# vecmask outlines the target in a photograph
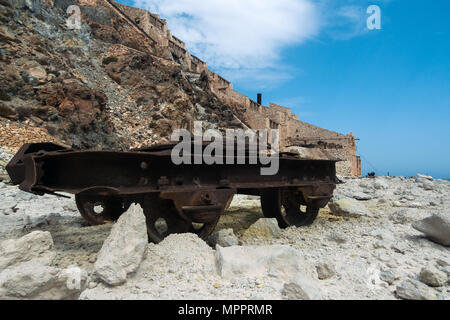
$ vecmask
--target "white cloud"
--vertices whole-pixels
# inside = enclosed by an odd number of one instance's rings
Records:
[[[159,14],[168,21],[168,25],[173,34],[185,41],[190,51],[204,60],[212,67],[218,69],[258,69],[276,66],[281,50],[286,46],[298,44],[317,34],[319,22],[316,7],[310,0],[135,0],[136,6]]]
[[[347,40],[359,36],[368,32],[366,25],[366,21],[368,17],[366,10],[367,7],[360,5],[343,5],[345,6],[338,7],[333,10],[327,10],[326,13],[327,17],[323,19],[327,25],[327,34],[332,38],[336,40]]]
[[[168,25],[174,35],[186,42],[189,51],[208,63],[211,69],[217,72],[243,89],[251,90],[262,89],[272,89],[292,79],[300,72],[301,65],[308,61],[300,61],[294,65],[287,65],[282,58],[283,49],[301,44],[310,39],[321,42],[329,40],[347,40],[367,33],[366,22],[367,17],[366,8],[374,0],[134,0],[134,6],[146,9],[167,19]],[[388,3],[392,0],[376,0],[376,2]]]

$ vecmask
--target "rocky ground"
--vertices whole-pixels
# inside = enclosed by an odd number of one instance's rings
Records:
[[[263,218],[257,197],[236,196],[216,229],[216,234],[206,242],[191,234],[169,236],[160,245],[147,244],[145,230],[142,225],[143,217],[139,207],[132,207],[116,224],[93,227],[86,225],[78,213],[73,199],[60,199],[50,196],[38,197],[20,191],[14,186],[0,183],[0,297],[35,299],[43,298],[120,299],[450,299],[448,278],[450,274],[450,182],[419,175],[411,178],[389,177],[345,179],[345,184],[339,185],[329,206],[322,210],[316,222],[310,227],[279,229],[275,221]],[[79,289],[68,290],[62,283],[75,282],[81,278]]]

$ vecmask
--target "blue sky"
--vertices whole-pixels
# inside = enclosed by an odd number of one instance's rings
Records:
[[[223,75],[233,82],[235,89],[255,99],[258,92],[263,92],[263,103],[273,102],[292,108],[300,120],[343,133],[353,132],[358,139],[358,152],[362,157],[363,173],[374,171],[379,175],[413,175],[423,173],[442,178],[450,178],[450,0],[385,0],[381,1],[351,0],[322,0],[318,1],[300,0],[261,0],[257,2],[249,0],[137,0],[133,1],[123,0],[119,3],[150,9],[168,20],[169,27],[175,35],[186,41],[188,48],[210,65],[211,69]],[[375,4],[381,8],[381,30],[368,30],[366,26],[367,6]]]

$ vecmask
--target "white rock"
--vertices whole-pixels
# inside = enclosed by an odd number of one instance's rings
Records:
[[[38,196],[35,195],[30,193],[19,190],[15,196],[17,201],[27,201],[34,200],[38,199]]]
[[[408,279],[403,281],[397,286],[396,291],[397,296],[402,299],[409,300],[431,300],[436,299],[436,295],[433,290],[424,284],[416,280]]]
[[[10,198],[4,199],[6,198],[3,198],[0,204],[0,210],[4,211],[9,210],[13,209],[12,208],[17,206],[17,201],[14,200]]]
[[[447,276],[450,280],[450,266],[444,266],[446,267],[442,267],[441,270],[445,273],[446,273]]]
[[[234,246],[239,244],[239,242],[233,231],[233,229],[223,229],[214,233],[208,238],[208,242],[213,246],[220,245],[218,246],[225,247]]]
[[[417,174],[416,176],[417,178],[421,178],[431,181],[433,181],[433,177],[431,176],[429,176],[421,174]]]
[[[423,267],[419,275],[419,277],[420,281],[432,287],[439,287],[445,285],[447,282],[448,278],[446,273],[435,268],[431,266]]]
[[[402,254],[405,254],[409,249],[407,244],[403,242],[396,242],[392,244],[391,244],[390,248],[395,252]]]
[[[374,183],[373,186],[375,189],[379,190],[383,190],[388,189],[388,185],[385,181],[377,179]]]
[[[148,242],[145,216],[140,206],[133,204],[118,220],[116,224],[112,227],[111,233],[105,241],[98,255],[98,258],[94,265],[94,274],[106,283],[113,286],[121,284],[125,282],[128,274],[135,272],[142,261]]]
[[[247,239],[254,238],[270,238],[277,237],[281,233],[281,229],[279,227],[277,220],[274,218],[262,218],[250,226],[247,230],[245,230],[243,234],[243,238]]]
[[[388,231],[384,229],[375,229],[377,230],[373,230],[370,234],[372,234],[370,235],[380,240],[388,241],[389,242],[393,242],[394,240],[394,236]]]
[[[340,244],[346,243],[348,241],[346,236],[342,233],[338,232],[332,232],[328,235],[328,239],[337,243]]]
[[[363,179],[359,184],[360,187],[364,189],[373,189],[373,179]]]
[[[415,222],[412,226],[417,230],[424,233],[429,239],[433,241],[441,244],[445,246],[450,246],[450,214],[446,213],[447,214],[435,214],[432,216],[424,219],[420,221]]]
[[[78,268],[60,269],[43,265],[33,261],[29,261],[5,270],[0,273],[0,299],[7,299],[22,298],[31,299],[50,299],[54,300],[69,299],[77,299],[81,292],[86,288],[87,276],[87,272]]]
[[[385,270],[387,271],[381,271],[379,276],[382,281],[384,281],[390,285],[392,285],[394,282],[396,278],[395,274],[390,270]]]
[[[245,209],[261,208],[260,207],[260,201],[253,198],[251,199],[244,195],[240,195],[236,194],[233,198],[232,203],[231,201],[229,208],[226,210],[230,212]]]
[[[282,293],[285,298],[289,300],[317,300],[321,299],[321,295],[317,285],[314,280],[307,276],[303,274],[297,274],[294,278],[286,282],[283,289]]]
[[[437,264],[442,267],[450,266],[450,258],[442,257],[440,259],[439,257],[436,261]]]
[[[373,247],[376,249],[390,249],[391,246],[390,243],[389,243],[385,241],[376,241],[375,243],[374,241]]]
[[[409,213],[408,209],[402,209],[397,211],[396,211],[389,216],[389,219],[395,224],[407,224],[412,222],[413,221],[411,217],[410,216],[410,211]]]
[[[50,265],[53,261],[55,254],[53,250],[53,240],[49,232],[36,231],[21,237],[23,238],[17,239],[5,240],[0,245],[0,271],[4,269],[20,263],[32,260],[36,263],[40,263],[44,265]]]
[[[263,277],[269,274],[278,278],[286,280],[291,279],[299,273],[307,273],[309,276],[314,274],[312,267],[306,262],[299,251],[285,245],[275,245],[271,246],[246,246],[238,247],[238,246],[223,248],[219,246],[216,249],[216,265],[218,274],[224,278],[247,277],[252,277],[256,278]]]
[[[370,216],[370,212],[366,208],[364,205],[356,200],[348,198],[344,198],[336,201],[332,200],[328,205],[330,209],[331,214],[338,216],[355,217]]]
[[[422,182],[421,187],[425,190],[430,191],[434,190],[434,184],[430,181],[427,180]]]

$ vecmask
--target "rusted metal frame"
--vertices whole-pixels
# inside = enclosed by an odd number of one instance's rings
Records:
[[[171,153],[175,144],[159,146],[126,152],[100,151],[76,151],[52,144],[29,144],[22,147],[6,168],[15,184],[20,184],[20,189],[40,195],[47,193],[57,195],[57,190],[75,194],[77,203],[81,213],[91,224],[101,224],[108,220],[115,220],[133,203],[140,203],[148,220],[149,239],[157,242],[162,240],[163,235],[159,234],[151,223],[159,217],[167,218],[172,222],[170,230],[174,232],[191,228],[197,223],[203,224],[202,228],[193,231],[202,236],[207,236],[214,228],[234,194],[260,195],[264,214],[269,217],[276,217],[283,228],[290,225],[309,225],[317,216],[319,208],[324,207],[330,199],[337,184],[342,182],[336,178],[335,160],[323,160],[301,159],[293,153],[279,153],[279,172],[273,176],[262,176],[260,171],[263,166],[259,164],[248,164],[250,156],[250,149],[248,145],[244,156],[239,157],[235,154],[227,159],[229,153],[225,143],[224,148],[224,163],[230,163],[232,157],[235,164],[193,164],[175,165],[171,159]],[[93,207],[98,201],[105,204],[106,214],[97,215],[92,212]],[[288,206],[290,217],[281,215],[281,198],[284,206]],[[302,213],[297,204],[307,206],[306,211]],[[192,163],[196,154],[189,155]],[[238,160],[244,160],[242,165]]]
[[[260,165],[185,165],[175,166],[166,155],[161,156],[156,154],[140,152],[119,153],[115,152],[88,152],[74,151],[72,152],[41,152],[39,156],[34,154],[23,155],[23,160],[25,171],[25,178],[20,186],[23,191],[42,193],[61,191],[72,193],[81,193],[93,188],[108,188],[120,194],[133,194],[166,191],[188,191],[193,189],[228,188],[260,188],[302,186],[327,184],[334,184],[333,176],[334,162],[323,161],[280,160],[280,172],[274,176],[263,176],[259,175]]]

